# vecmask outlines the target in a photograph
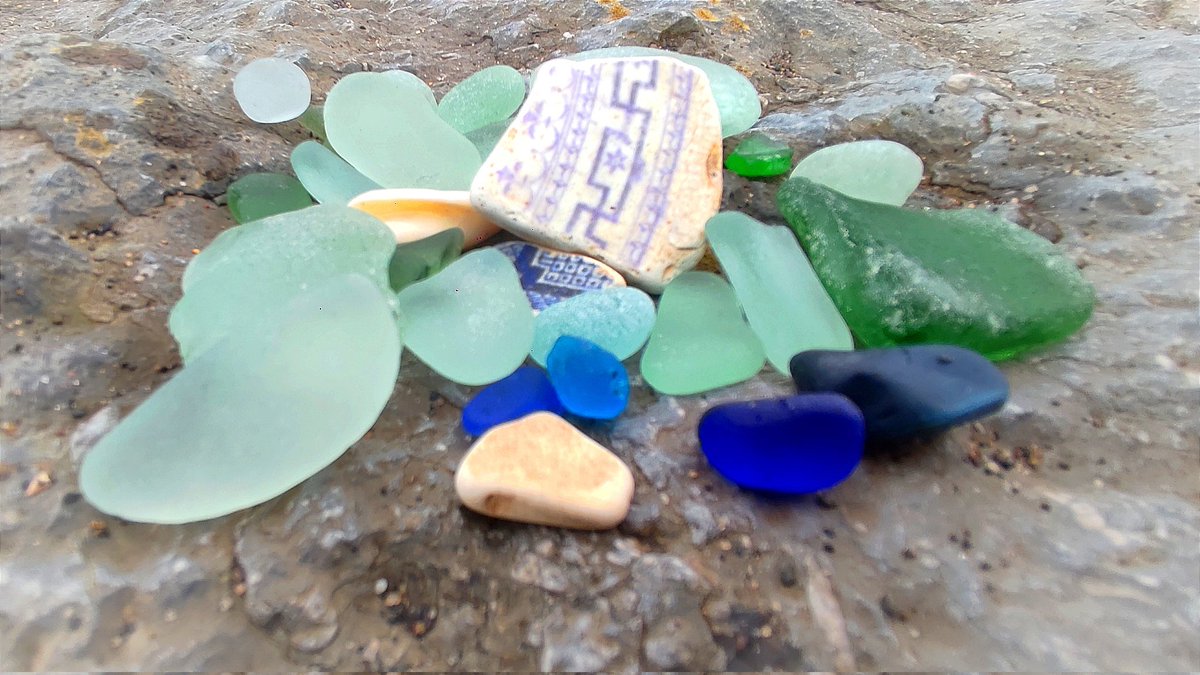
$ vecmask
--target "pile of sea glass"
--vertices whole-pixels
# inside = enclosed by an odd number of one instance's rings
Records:
[[[129,520],[173,524],[216,517],[272,499],[329,465],[371,428],[388,402],[400,371],[402,347],[449,381],[481,388],[462,410],[462,430],[477,439],[458,465],[455,488],[465,507],[498,518],[584,529],[612,528],[626,516],[634,493],[634,476],[621,459],[578,429],[620,417],[636,384],[670,397],[700,394],[747,380],[768,366],[794,378],[796,396],[713,405],[698,423],[698,444],[712,469],[744,489],[795,495],[827,489],[852,474],[869,444],[929,435],[997,411],[1008,397],[1008,382],[992,363],[1065,339],[1086,323],[1094,294],[1073,263],[1047,241],[983,209],[921,210],[902,206],[921,181],[924,164],[909,148],[887,140],[865,140],[820,149],[793,166],[792,148],[752,129],[762,110],[747,78],[719,62],[652,49],[615,47],[548,61],[527,76],[500,65],[469,76],[438,100],[429,86],[408,71],[362,72],[344,76],[315,107],[308,78],[293,62],[265,58],[243,67],[232,83],[239,106],[256,123],[299,122],[314,138],[294,147],[291,174],[247,174],[227,188],[228,208],[239,225],[224,232],[189,263],[169,323],[185,366],[95,446],[81,465],[81,490],[98,509]],[[769,225],[737,212],[720,212],[724,167],[740,176],[775,179],[785,225]],[[693,270],[710,249],[721,273]],[[727,157],[722,139],[741,137]]]

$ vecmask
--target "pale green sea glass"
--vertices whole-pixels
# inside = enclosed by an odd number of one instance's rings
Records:
[[[291,175],[272,173],[255,173],[244,176],[230,184],[226,191],[227,205],[234,220],[240,224],[279,214],[302,209],[312,205],[312,200],[300,181]]]
[[[508,129],[514,118],[508,118],[477,129],[466,134],[467,138],[473,143],[479,152],[481,157],[486,158],[493,150]]]
[[[455,226],[420,240],[398,245],[389,264],[389,279],[392,290],[398,291],[416,282],[431,276],[442,270],[461,255],[465,238],[463,231]]]
[[[345,76],[331,90],[324,106],[326,130],[332,147],[358,171],[385,188],[424,188],[450,190],[467,190],[481,163],[479,152],[471,142],[441,119],[423,91],[424,84],[393,75],[361,72]]]
[[[529,352],[533,335],[533,312],[511,261],[496,249],[483,248],[463,256],[432,277],[406,287],[397,296],[400,311],[407,321],[406,342],[409,349],[428,366],[446,378],[461,384],[478,385],[494,382],[512,373],[525,359]]]
[[[901,144],[886,140],[867,140],[839,144],[820,149],[803,158],[792,171],[790,177],[803,177],[826,186],[856,199],[899,206],[904,203],[920,183],[923,173],[923,162],[913,151]]]
[[[235,98],[243,111],[253,121],[263,123],[277,123],[296,119],[308,109],[311,96],[311,85],[304,71],[291,61],[278,58],[265,58],[255,60],[240,69],[234,79],[233,88]]]
[[[705,72],[718,107],[721,119],[722,136],[727,137],[746,131],[759,119],[762,111],[758,93],[752,83],[744,76],[730,66],[708,59],[664,50],[642,47],[610,47],[581,52],[563,57],[574,60],[639,56],[655,56],[676,58]]]
[[[706,226],[706,235],[714,253],[734,290],[751,327],[762,342],[768,361],[781,373],[788,374],[790,358],[799,352],[809,350],[852,350],[854,342],[849,329],[789,228],[778,226],[769,226],[739,212],[722,212],[710,219]]]
[[[393,391],[400,361],[401,335],[387,299],[373,282],[354,274],[322,280],[295,297],[257,329],[230,335],[184,368],[133,411],[84,457],[78,481],[85,498],[102,512],[131,521],[173,524],[214,518],[270,500],[328,466],[372,427]]]
[[[502,65],[496,65],[477,72],[465,79],[445,94],[438,107],[438,113],[451,126],[463,134],[469,134],[484,127],[502,122],[512,116],[518,109],[526,94],[526,84],[524,76],[514,68]]]
[[[260,324],[282,309],[292,297],[324,278],[347,273],[363,274],[382,289],[388,289],[388,265],[396,247],[393,233],[380,220],[360,211],[338,206],[318,206],[257,221],[225,232],[191,262],[183,280],[184,295],[170,313],[169,326],[186,364],[228,334],[258,330]]]
[[[740,382],[754,376],[761,370],[765,360],[761,343],[745,321],[733,290],[725,280],[709,272],[685,272],[667,284],[659,303],[657,320],[641,358],[640,368],[644,380],[658,392],[671,395],[695,394]]]
[[[642,290],[626,287],[611,287],[601,290],[582,293],[546,307],[536,317],[531,355],[534,361],[544,367],[550,350],[559,337],[566,335],[586,339],[614,355],[619,360],[625,360],[637,352],[646,341],[655,321],[655,310],[653,302]]]
[[[407,71],[397,69],[382,72],[381,74],[385,76],[390,77],[405,85],[419,90],[430,105],[436,107],[437,103],[434,93],[427,83],[416,75]]]
[[[305,141],[294,148],[291,155],[291,164],[297,177],[309,194],[321,204],[345,205],[352,199],[362,193],[381,188],[378,184],[361,174],[335,153],[316,141]]]

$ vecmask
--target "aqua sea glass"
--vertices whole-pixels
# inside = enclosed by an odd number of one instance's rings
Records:
[[[438,113],[448,124],[464,135],[485,127],[500,123],[509,118],[516,112],[525,96],[526,85],[524,76],[513,67],[497,65],[482,70],[471,75],[447,92],[438,105]]]
[[[626,287],[611,287],[603,290],[582,293],[547,307],[540,312],[535,320],[535,328],[531,356],[535,362],[544,365],[550,350],[561,336],[568,335],[589,340],[609,352],[622,361],[636,353],[646,341],[655,322],[654,302],[642,290]]]
[[[305,141],[294,148],[291,155],[291,164],[298,179],[303,185],[306,191],[318,202],[324,204],[346,205],[349,201],[360,194],[380,188],[378,184],[364,176],[352,167],[335,153],[316,141]]]

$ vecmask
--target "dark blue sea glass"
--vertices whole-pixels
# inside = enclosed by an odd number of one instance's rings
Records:
[[[545,373],[539,368],[531,366],[522,366],[509,376],[490,385],[476,394],[462,410],[462,424],[465,431],[472,436],[479,436],[494,426],[518,419],[539,411],[548,411],[561,416],[565,411]]]
[[[710,465],[724,477],[743,488],[783,494],[802,494],[825,490],[845,480],[859,464],[864,453],[865,429],[862,414],[850,400],[838,394],[802,394],[784,398],[723,404],[710,409],[700,420],[698,431],[700,446]]]
[[[863,412],[869,437],[873,440],[899,440],[935,433],[988,415],[1003,407],[1009,392],[1008,383],[1002,372],[990,361],[974,351],[957,346],[923,345],[919,346],[871,349],[851,352],[833,351],[808,351],[796,355],[789,363],[792,375],[799,391],[837,392],[851,399]]]
[[[588,340],[564,335],[557,340],[548,355],[546,363],[549,377],[560,400],[569,413],[582,417],[601,420],[614,419],[626,409],[629,396],[629,382],[625,368],[614,355]]]

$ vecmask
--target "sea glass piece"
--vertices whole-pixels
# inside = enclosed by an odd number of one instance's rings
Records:
[[[540,368],[532,366],[522,366],[510,375],[490,385],[475,395],[464,407],[462,413],[462,426],[468,435],[479,436],[495,426],[519,419],[536,412],[544,411],[562,415],[565,411],[546,373]]]
[[[739,143],[726,159],[725,167],[736,174],[745,177],[771,177],[784,174],[790,169],[794,150],[788,145],[759,133],[753,133]]]
[[[641,373],[646,382],[658,392],[671,395],[695,394],[740,382],[752,377],[762,369],[765,359],[761,342],[746,323],[733,290],[725,280],[710,272],[689,272],[679,276],[668,285],[660,299],[658,316],[640,362]]]
[[[626,370],[615,356],[590,341],[570,336],[562,336],[556,342],[548,355],[546,365],[549,377],[560,400],[567,411],[580,417],[602,420],[614,419],[624,411],[628,403],[629,393],[629,382]]]
[[[923,174],[923,161],[911,150],[902,144],[886,140],[867,140],[839,144],[820,149],[803,158],[792,172],[791,177],[802,177],[824,185],[856,199],[898,206],[904,204],[920,182]]]
[[[525,97],[526,89],[525,77],[511,66],[495,65],[474,73],[449,90],[438,105],[438,112],[447,123],[461,133],[466,134],[506,120],[514,114]]]
[[[559,58],[544,64],[526,102],[470,186],[472,203],[501,226],[521,237],[549,247],[594,257],[620,271],[632,283],[656,293],[673,276],[691,268],[704,252],[704,222],[717,211],[722,194],[721,141],[716,107],[703,72],[672,58],[630,58],[575,62]]]
[[[283,213],[299,210],[312,205],[312,200],[302,184],[296,178],[284,174],[268,173],[248,174],[230,184],[226,192],[227,205],[235,221],[239,223],[245,223]]]
[[[468,385],[487,384],[501,379],[512,373],[527,357],[533,336],[533,314],[510,261],[502,254],[489,247],[466,254],[435,275],[405,288],[397,296],[400,310],[407,320],[406,344],[413,353],[431,368],[452,381]]]
[[[299,180],[305,189],[317,202],[325,204],[345,205],[356,196],[369,191],[379,189],[379,185],[364,176],[326,147],[315,141],[305,141],[298,145],[291,154],[291,164]]]
[[[325,122],[329,140],[336,152],[364,175],[385,188],[423,188],[447,190],[466,190],[482,162],[474,145],[440,118],[424,92],[425,84],[397,75],[362,72],[344,76],[329,92],[324,106]]]
[[[587,292],[600,290],[616,286],[625,287],[625,281],[620,274],[603,263],[583,255],[558,251],[522,241],[511,241],[498,244],[494,247],[512,260],[535,314],[554,304]]]
[[[585,339],[597,345],[622,361],[636,353],[645,343],[655,322],[655,305],[648,295],[637,289],[625,287],[615,287],[599,291],[583,293],[550,306],[541,312],[536,318],[531,356],[535,362],[544,366],[549,352],[561,336],[568,335]]]
[[[242,68],[234,78],[233,87],[235,98],[243,112],[253,121],[261,123],[278,123],[296,119],[308,109],[311,96],[311,86],[308,78],[300,67],[288,60],[277,58],[264,58],[253,61]]]
[[[317,105],[311,105],[297,120],[301,126],[312,134],[315,139],[322,143],[327,143],[327,136],[324,123],[324,113],[323,106]]]
[[[429,277],[443,269],[460,256],[463,248],[463,233],[457,228],[450,228],[421,240],[398,245],[389,264],[389,282],[392,289],[397,292],[411,284]]]
[[[360,194],[349,202],[349,206],[373,215],[387,224],[392,230],[398,243],[407,243],[419,240],[448,229],[458,229],[464,233],[465,248],[474,248],[499,232],[500,228],[471,204],[469,194],[465,191],[418,189],[383,189]]]
[[[668,57],[677,59],[702,70],[708,77],[709,84],[718,107],[721,121],[721,136],[727,137],[741,133],[749,129],[761,116],[761,103],[754,85],[744,76],[732,67],[709,59],[658,49],[632,46],[628,47],[611,47],[586,51],[563,57],[574,60],[582,60],[623,57]]]
[[[548,412],[539,412],[491,429],[476,441],[460,464],[455,475],[455,490],[464,507],[491,517],[550,526],[594,530],[613,528],[625,518],[630,508],[634,490],[633,474],[621,459],[558,416]]]
[[[511,125],[513,118],[509,118],[474,130],[465,134],[468,139],[474,144],[482,158],[487,158]]]
[[[407,88],[419,91],[424,99],[432,106],[436,108],[437,102],[434,93],[427,83],[419,77],[413,73],[398,69],[385,71],[380,73],[397,81]]]
[[[1065,339],[1081,328],[1091,314],[1096,296],[1074,263],[1048,241],[983,209],[932,211],[907,209],[857,200],[800,177],[785,181],[777,196],[780,211],[791,224],[810,255],[816,271],[858,339],[867,347],[919,344],[952,344],[975,350],[993,360],[1003,360]]]
[[[781,373],[787,374],[790,358],[800,352],[814,349],[853,350],[853,340],[850,331],[792,233],[787,227],[769,226],[738,212],[722,212],[708,222],[707,233],[712,248],[735,292],[750,325],[762,342],[768,361]]]
[[[701,449],[712,467],[728,480],[745,489],[783,494],[803,494],[825,490],[845,480],[861,462],[865,444],[865,427],[862,413],[846,398],[837,394],[802,394],[783,398],[722,404],[707,411],[699,422],[698,433]]]
[[[186,363],[226,335],[258,330],[259,325],[287,306],[292,297],[322,279],[349,273],[363,274],[382,289],[388,289],[388,265],[396,246],[388,228],[371,216],[345,207],[316,206],[303,210],[263,219],[226,231],[192,261],[184,277],[184,295],[171,311],[168,325]]]
[[[800,391],[833,392],[844,395],[857,405],[864,415],[868,437],[879,440],[902,440],[936,433],[986,416],[1002,408],[1009,394],[1008,383],[1002,372],[987,359],[974,351],[950,345],[923,345],[919,346],[870,349],[852,352],[810,351],[796,355],[791,362],[792,377]]]
[[[85,455],[78,480],[85,498],[100,511],[129,521],[172,524],[210,519],[258,504],[280,495],[330,464],[372,427],[394,389],[400,359],[401,337],[387,299],[374,283],[355,274],[321,280],[294,297],[255,330],[230,335],[167,381]]]

